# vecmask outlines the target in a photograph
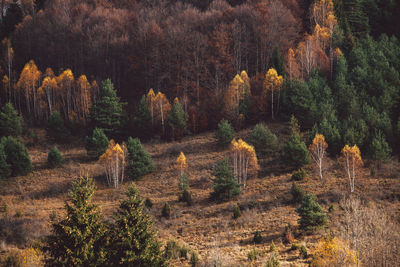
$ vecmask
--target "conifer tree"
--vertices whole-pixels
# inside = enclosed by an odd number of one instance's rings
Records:
[[[152,222],[149,216],[144,212],[143,201],[139,196],[135,185],[133,182],[129,187],[127,194],[127,198],[121,202],[118,211],[114,214],[115,221],[111,226],[109,231],[110,243],[108,249],[108,259],[107,264],[110,266],[130,266],[134,267],[157,266],[167,266],[166,261],[160,250],[160,246],[155,237],[155,233],[152,229]]]
[[[50,116],[48,119],[47,125],[46,129],[48,137],[54,141],[59,142],[66,142],[70,136],[70,132],[68,128],[65,127],[63,119],[62,119],[60,114],[58,111],[54,111]]]
[[[139,104],[139,106],[135,117],[134,118],[134,124],[135,132],[139,137],[143,138],[147,138],[151,137],[152,125],[152,117],[149,109],[147,103],[146,97],[147,96],[143,95]]]
[[[231,200],[241,194],[240,186],[237,181],[237,180],[234,176],[232,171],[229,166],[229,161],[226,159],[217,163],[213,168],[213,175],[217,178],[214,180],[213,191],[211,194],[211,198],[216,200],[219,202]]]
[[[11,167],[11,176],[26,175],[32,171],[32,165],[31,160],[26,148],[22,142],[10,136],[8,137],[2,137],[1,142],[4,147],[4,151],[6,155],[6,160],[7,164]]]
[[[0,114],[0,136],[12,136],[17,137],[21,135],[22,131],[22,117],[18,115],[17,111],[16,111],[11,103],[8,103],[1,109]]]
[[[90,110],[90,117],[94,126],[99,128],[103,130],[106,135],[111,138],[116,137],[120,133],[124,123],[123,118],[124,118],[123,111],[123,103],[120,103],[120,100],[115,91],[114,86],[110,79],[108,79],[102,82],[100,93],[100,99],[95,102],[92,106]]]
[[[315,196],[311,194],[307,194],[303,199],[302,204],[296,211],[300,217],[298,221],[301,229],[308,231],[310,230],[314,230],[319,227],[325,226],[327,223],[327,217],[320,206],[315,200]]]
[[[86,139],[86,145],[85,145],[87,152],[88,155],[97,159],[106,152],[107,149],[109,144],[109,141],[107,137],[104,133],[102,129],[96,128],[93,131],[93,133],[91,137],[87,136]]]
[[[62,165],[62,156],[60,152],[59,151],[55,145],[50,151],[48,154],[48,156],[47,161],[50,168],[53,168],[58,167]]]
[[[145,175],[152,172],[154,168],[151,158],[148,152],[144,150],[139,139],[138,138],[132,139],[134,138],[129,137],[126,145],[128,154],[127,171],[127,175],[134,180],[139,180]]]
[[[268,127],[260,123],[255,126],[249,137],[249,143],[254,146],[255,149],[258,155],[267,155],[276,152],[279,148],[279,143],[277,138],[276,135],[271,132]]]
[[[78,266],[82,267],[89,266],[103,266],[105,261],[105,229],[100,216],[97,206],[91,202],[93,196],[95,191],[95,185],[92,179],[87,177],[75,180],[69,193],[69,199],[65,204],[65,209],[67,213],[64,219],[52,225],[52,234],[47,237],[46,244],[44,249],[47,253],[45,262],[45,266]]]
[[[185,132],[186,132],[187,128],[188,115],[186,113],[183,109],[181,104],[177,98],[176,98],[174,102],[174,104],[168,116],[168,123],[172,130],[173,138],[175,138],[180,139]]]
[[[235,132],[231,125],[227,120],[223,119],[218,125],[218,127],[215,133],[216,137],[220,146],[225,146],[229,145],[234,137]]]
[[[7,162],[7,157],[5,153],[3,144],[0,141],[0,179],[6,178],[10,176],[11,172],[10,166]]]
[[[293,133],[288,141],[283,148],[283,157],[286,162],[286,163],[295,168],[300,168],[310,163],[310,160],[307,148],[304,142],[302,141],[297,133]]]
[[[370,154],[371,158],[375,163],[378,169],[380,169],[382,163],[390,159],[391,151],[391,149],[386,141],[384,136],[382,132],[378,129],[373,139],[370,146]]]

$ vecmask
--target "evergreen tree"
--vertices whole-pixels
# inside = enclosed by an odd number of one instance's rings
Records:
[[[386,141],[384,136],[380,130],[377,130],[373,139],[370,145],[370,155],[371,159],[375,162],[378,168],[378,170],[381,166],[382,162],[384,162],[390,159],[391,151],[392,153],[391,149]]]
[[[168,116],[168,123],[172,130],[173,137],[179,139],[180,139],[187,129],[187,124],[188,116],[183,109],[182,106],[178,100],[176,100]]]
[[[305,194],[303,189],[298,186],[294,181],[292,184],[292,186],[290,192],[292,195],[294,204],[295,203],[301,203],[303,199]]]
[[[102,129],[107,136],[111,138],[116,138],[121,132],[121,130],[124,125],[123,103],[120,103],[120,100],[115,91],[114,86],[110,79],[106,79],[108,80],[103,81],[101,87],[99,98],[92,106],[90,109],[90,117],[92,121],[93,126]]]
[[[107,149],[109,145],[109,141],[107,137],[104,133],[102,129],[96,128],[93,131],[93,133],[91,137],[87,136],[86,139],[86,143],[85,148],[86,146],[87,153],[90,157],[97,158],[97,159],[106,152]]]
[[[151,137],[152,129],[152,123],[151,116],[150,112],[148,108],[146,97],[147,96],[143,95],[139,104],[139,106],[135,117],[134,118],[134,128],[136,135],[140,137],[141,138],[149,138]]]
[[[70,131],[65,127],[63,119],[62,119],[60,114],[57,110],[49,116],[46,129],[48,137],[54,141],[59,142],[65,142],[69,139],[70,135]]]
[[[280,76],[284,74],[283,59],[278,46],[275,46],[273,51],[271,60],[271,64],[270,68],[274,68]]]
[[[0,141],[0,179],[6,178],[10,176],[11,172],[11,170],[10,166],[7,162],[7,157],[5,153],[3,144]]]
[[[18,115],[17,111],[16,111],[11,103],[7,103],[2,109],[0,112],[0,136],[12,136],[17,137],[21,135],[22,131],[22,117]]]
[[[220,146],[226,146],[230,144],[234,137],[235,132],[234,131],[231,125],[227,120],[223,119],[218,125],[218,127],[215,133],[216,137]]]
[[[302,204],[296,211],[300,217],[298,221],[301,229],[308,231],[310,230],[314,230],[319,227],[325,226],[327,223],[327,216],[323,211],[320,205],[315,201],[315,196],[311,194],[307,194],[303,199]]]
[[[219,202],[231,200],[241,194],[240,186],[234,176],[230,168],[228,158],[216,164],[213,168],[213,175],[217,178],[214,180],[213,191],[211,194],[211,198],[216,200]]]
[[[48,156],[47,161],[50,168],[60,167],[62,164],[62,156],[60,152],[59,151],[55,145],[50,151],[48,154]]]
[[[3,145],[6,156],[6,160],[7,164],[11,167],[11,175],[13,176],[26,175],[32,171],[32,165],[31,160],[26,148],[23,143],[13,137],[9,136],[10,137],[3,137],[1,140],[2,145]]]
[[[271,132],[267,127],[262,124],[257,124],[254,128],[252,132],[249,137],[249,143],[254,146],[255,149],[257,153],[257,155],[265,155],[270,154],[276,152],[279,148],[279,143],[277,138],[276,135]]]
[[[147,151],[144,150],[139,139],[138,138],[132,139],[134,138],[129,137],[126,147],[127,147],[128,154],[127,173],[132,179],[137,180],[141,179],[145,175],[152,172],[154,169],[151,158]]]
[[[152,222],[150,218],[144,211],[143,203],[133,182],[129,187],[127,194],[127,198],[121,202],[118,211],[114,214],[115,221],[111,226],[109,231],[110,241],[108,249],[108,260],[107,264],[110,266],[130,266],[134,267],[159,266],[166,266],[166,261],[160,250],[160,246],[155,237],[155,233],[152,229]]]
[[[69,201],[65,203],[66,217],[62,220],[52,225],[52,234],[47,237],[46,244],[44,249],[47,253],[45,261],[45,266],[78,266],[82,267],[91,266],[103,266],[105,261],[105,229],[100,216],[97,206],[91,202],[93,196],[95,191],[95,185],[92,179],[88,178],[79,178],[73,182],[72,188],[69,193]]]
[[[297,133],[293,133],[295,134],[292,134],[287,143],[284,145],[283,150],[283,158],[285,161],[285,163],[292,167],[297,169],[302,167],[310,163],[310,159],[309,157],[308,150],[304,142],[302,141]]]

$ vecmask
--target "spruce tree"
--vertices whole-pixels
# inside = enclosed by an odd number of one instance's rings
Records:
[[[390,159],[391,151],[392,153],[391,149],[386,141],[384,136],[380,130],[377,130],[373,139],[370,146],[370,156],[377,166],[378,169],[380,169],[382,163],[385,162]]]
[[[129,187],[127,194],[127,198],[121,202],[118,211],[114,214],[115,221],[111,226],[109,231],[110,243],[108,249],[108,260],[107,264],[110,266],[130,266],[134,267],[157,266],[166,266],[166,261],[160,250],[160,246],[155,237],[155,233],[152,229],[153,224],[150,218],[144,211],[143,202],[139,195],[134,182]]]
[[[151,137],[152,131],[151,114],[148,107],[145,94],[143,95],[139,104],[139,106],[136,115],[133,120],[135,134],[141,138],[147,138],[147,139]]]
[[[240,186],[234,176],[230,168],[228,158],[216,164],[213,168],[213,175],[217,178],[214,180],[213,191],[211,194],[211,198],[219,202],[231,200],[241,194]]]
[[[146,174],[151,173],[154,169],[151,158],[147,151],[144,150],[139,139],[138,138],[132,139],[134,138],[129,137],[126,145],[128,153],[127,174],[134,180],[138,180],[142,178]]]
[[[285,161],[285,163],[294,168],[300,168],[310,163],[310,159],[309,157],[308,150],[304,142],[302,141],[297,133],[293,133],[290,138],[283,148],[283,158]]]
[[[2,109],[0,112],[0,136],[12,136],[17,137],[21,135],[22,131],[22,117],[18,115],[17,111],[16,111],[11,103],[7,103]]]
[[[78,266],[82,267],[91,266],[104,266],[105,260],[105,229],[100,216],[97,206],[91,202],[93,196],[95,191],[95,185],[92,179],[86,177],[75,180],[69,193],[69,200],[65,205],[66,215],[64,219],[52,225],[52,234],[47,237],[46,244],[44,249],[46,253],[45,266]]]
[[[327,216],[323,211],[320,205],[315,201],[315,196],[311,194],[307,194],[303,199],[302,204],[296,211],[300,217],[298,221],[301,229],[308,231],[310,230],[314,230],[319,227],[325,226],[327,223]]]
[[[216,137],[218,141],[218,144],[222,146],[226,146],[230,144],[234,137],[235,132],[231,125],[227,120],[223,119],[218,125],[217,129],[215,133]]]
[[[255,126],[253,131],[252,132],[249,137],[249,143],[254,146],[255,149],[258,155],[267,155],[276,152],[279,148],[279,143],[277,138],[276,135],[271,132],[267,127],[260,123]]]
[[[54,141],[57,142],[65,142],[69,139],[70,135],[70,133],[69,129],[65,127],[63,119],[62,119],[60,114],[57,110],[49,116],[46,129],[48,137]]]
[[[87,136],[86,139],[86,143],[85,148],[86,146],[87,153],[89,156],[97,159],[106,152],[107,149],[109,144],[109,141],[107,137],[104,133],[102,129],[96,128],[93,131],[92,136]]]
[[[172,131],[173,137],[179,139],[180,139],[187,129],[187,124],[188,116],[184,110],[183,110],[182,106],[179,101],[175,101],[175,102],[168,116],[168,123]]]
[[[106,79],[106,80],[102,82],[101,87],[99,99],[94,103],[90,109],[90,117],[92,121],[93,126],[102,129],[107,136],[111,138],[116,138],[121,132],[124,123],[123,104],[124,103],[120,103],[120,99],[117,95],[113,84],[110,79]]]
[[[10,166],[7,162],[7,157],[5,153],[3,144],[1,142],[0,144],[0,179],[6,178],[10,176],[11,172],[11,170]]]
[[[13,137],[9,136],[10,137],[2,137],[1,142],[4,147],[4,152],[6,156],[6,160],[7,164],[11,167],[11,176],[26,175],[32,171],[32,165],[31,160],[26,148],[23,143]]]
[[[54,168],[59,167],[62,165],[62,156],[60,152],[59,151],[55,145],[49,152],[48,155],[47,161],[50,168]]]

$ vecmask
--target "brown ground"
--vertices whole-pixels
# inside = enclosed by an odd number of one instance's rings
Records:
[[[310,259],[302,259],[297,251],[289,251],[291,244],[282,244],[284,227],[290,224],[296,226],[298,217],[295,212],[296,206],[291,203],[290,186],[291,188],[290,173],[281,171],[286,167],[276,160],[261,160],[262,170],[260,177],[249,180],[244,193],[236,200],[221,204],[217,204],[209,200],[212,184],[211,168],[214,163],[224,158],[228,152],[217,147],[213,133],[205,133],[184,138],[181,142],[151,143],[143,145],[152,156],[156,171],[137,183],[141,196],[150,198],[155,203],[150,211],[160,238],[164,241],[174,239],[198,252],[202,260],[219,258],[235,266],[244,266],[251,265],[247,258],[248,252],[255,247],[262,254],[252,266],[261,266],[268,256],[269,248],[272,241],[277,245],[282,266],[307,266]],[[64,167],[53,170],[46,169],[47,156],[50,146],[40,143],[28,150],[34,164],[34,172],[24,177],[11,178],[2,183],[0,207],[2,202],[7,205],[7,212],[0,212],[1,227],[7,227],[5,240],[0,240],[0,249],[3,253],[13,247],[35,246],[40,238],[49,233],[50,225],[49,216],[60,218],[71,182],[79,176],[88,174],[96,177],[101,175],[102,169],[96,162],[88,160],[82,144],[59,147],[64,159]],[[386,209],[393,211],[393,216],[399,218],[400,183],[398,178],[399,170],[398,164],[392,163],[386,166],[379,178],[371,178],[369,172],[365,169],[356,184],[356,192],[361,198],[375,202]],[[324,187],[310,168],[309,177],[298,183],[307,192],[316,194],[321,205],[326,211],[332,204],[335,210],[329,214],[331,226],[335,224],[339,211],[338,202],[348,191],[348,184],[335,160],[329,159],[327,174],[328,182]],[[129,182],[125,182],[119,190],[109,188],[100,178],[96,179],[97,189],[94,201],[100,205],[105,216],[110,216],[123,196]],[[191,207],[178,201],[178,171],[173,167],[180,150],[185,153],[189,167],[187,171],[194,203]],[[296,243],[305,244],[310,251],[320,238],[335,229],[331,227],[307,236],[296,233]],[[161,208],[166,201],[171,205],[173,213],[172,218],[168,220],[161,218]],[[279,137],[281,141],[287,138],[284,127],[277,124],[269,126]],[[232,219],[233,206],[237,203],[243,208],[241,217],[236,220]],[[253,244],[252,240],[255,231],[261,231],[263,238],[262,244],[258,245]],[[176,260],[173,266],[185,266],[188,262]],[[239,137],[245,137],[249,131],[245,130],[239,133]],[[44,137],[38,139],[44,141]]]

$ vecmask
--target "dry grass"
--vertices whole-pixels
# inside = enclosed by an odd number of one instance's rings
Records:
[[[213,132],[184,138],[181,142],[160,143],[156,142],[145,144],[145,148],[152,156],[156,171],[136,183],[143,198],[149,197],[155,205],[149,210],[160,238],[165,241],[174,239],[187,245],[198,253],[203,261],[210,264],[219,259],[230,265],[239,266],[251,265],[247,258],[249,251],[254,248],[263,253],[252,266],[260,266],[268,257],[269,246],[273,240],[276,245],[283,266],[307,266],[307,259],[300,259],[298,251],[290,251],[291,244],[282,244],[284,228],[289,224],[296,226],[298,218],[289,192],[291,186],[290,173],[278,173],[286,167],[277,161],[266,160],[263,165],[265,176],[249,180],[245,191],[238,199],[225,203],[217,204],[209,200],[212,183],[211,168],[214,163],[224,158],[229,153],[217,147]],[[0,213],[0,227],[3,225],[0,237],[6,245],[24,247],[32,246],[35,242],[48,233],[50,229],[49,216],[55,212],[60,217],[63,212],[63,208],[71,182],[80,175],[88,174],[96,178],[97,190],[94,201],[100,205],[105,216],[110,216],[121,200],[129,183],[125,182],[121,189],[116,190],[109,188],[101,179],[102,169],[95,162],[87,160],[83,145],[58,146],[64,158],[64,167],[51,170],[46,168],[47,153],[51,146],[42,145],[29,148],[29,153],[34,163],[34,172],[27,176],[11,178],[2,183],[1,196],[2,202],[7,205],[7,214]],[[363,170],[362,177],[356,184],[356,194],[363,198],[399,212],[400,184],[397,176],[399,167],[397,163],[386,167],[378,178],[370,177],[368,170]],[[342,175],[340,168],[332,159],[328,165],[326,186],[322,187],[321,183],[311,169],[309,177],[298,183],[307,192],[316,194],[325,210],[332,204],[337,207],[339,201],[348,191],[348,182]],[[173,167],[180,150],[187,156],[189,181],[194,202],[192,207],[178,201],[178,171]],[[311,249],[319,238],[331,230],[322,230],[312,235],[306,236],[295,233],[296,243],[304,242]],[[172,206],[172,218],[168,220],[161,218],[161,208],[166,201]],[[278,124],[270,126],[273,132],[278,133],[281,141],[286,139],[283,126]],[[237,204],[242,208],[242,216],[236,220],[232,219],[233,206]],[[252,242],[255,231],[261,231],[264,242],[256,245]],[[338,207],[330,216],[332,221],[337,220]],[[239,137],[245,137],[249,130],[239,132]],[[21,233],[24,237],[15,236],[15,232]],[[180,261],[178,265],[188,264]]]

